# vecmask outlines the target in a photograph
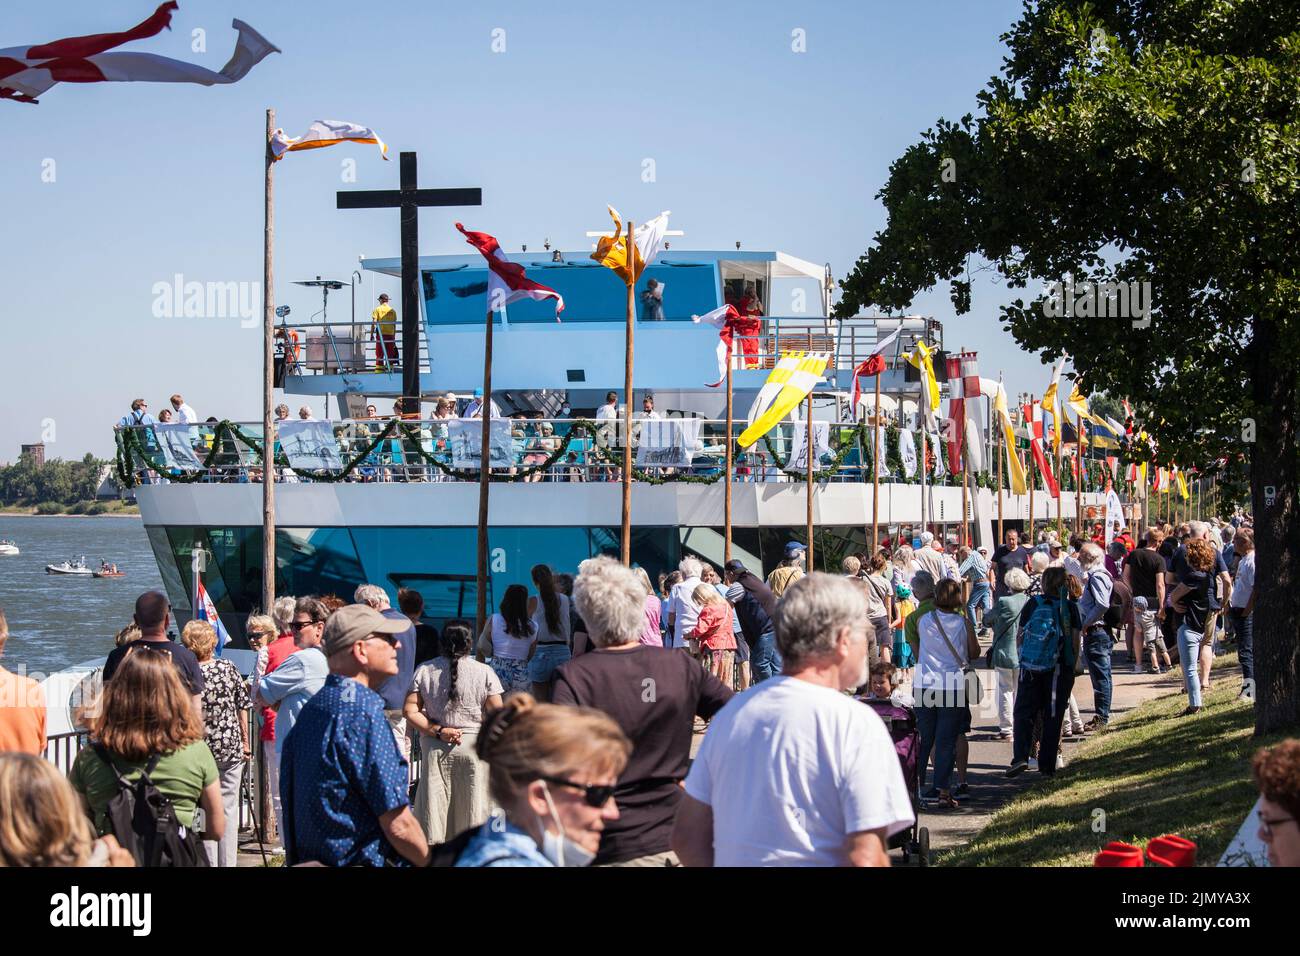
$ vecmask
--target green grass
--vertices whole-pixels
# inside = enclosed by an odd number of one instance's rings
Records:
[[[936,854],[936,866],[1090,866],[1097,851],[1113,839],[1143,847],[1152,837],[1175,832],[1198,844],[1198,864],[1215,865],[1253,805],[1258,794],[1250,779],[1249,759],[1258,748],[1285,738],[1286,733],[1259,739],[1253,737],[1254,720],[1252,704],[1235,700],[1241,686],[1235,653],[1216,659],[1211,691],[1200,714],[1178,717],[1188,701],[1182,692],[1150,700],[1112,723],[1112,730],[1065,751],[1069,765],[1051,781],[1039,781],[996,813],[988,825],[966,846]]]

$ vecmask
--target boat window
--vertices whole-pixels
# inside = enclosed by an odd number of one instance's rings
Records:
[[[564,263],[531,270],[530,277],[558,291],[566,300],[562,322],[622,322],[626,308],[626,287],[613,272],[594,263]],[[641,295],[651,280],[662,286],[663,320],[689,322],[692,316],[710,311],[718,305],[714,263],[673,260],[670,264],[656,263],[647,268],[634,289],[638,320],[645,321],[645,307]],[[448,273],[425,270],[422,275],[428,325],[433,326],[482,325],[487,305],[488,270],[467,268]],[[506,308],[509,322],[555,324],[554,303],[548,300],[538,302],[525,299],[513,303]]]

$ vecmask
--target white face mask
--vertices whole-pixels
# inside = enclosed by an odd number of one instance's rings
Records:
[[[560,820],[546,783],[542,781],[543,793],[552,817],[561,831],[560,835],[553,834],[542,820],[543,836],[542,854],[557,867],[586,867],[594,860],[595,855],[573,841],[568,837]]]

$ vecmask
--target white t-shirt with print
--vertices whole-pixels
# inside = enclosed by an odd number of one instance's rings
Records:
[[[735,697],[713,718],[684,785],[687,795],[713,808],[714,866],[846,865],[845,842],[849,833],[883,829],[887,837],[910,826],[914,820],[909,795],[892,741],[881,720],[866,705],[832,689],[792,677],[778,675]]]

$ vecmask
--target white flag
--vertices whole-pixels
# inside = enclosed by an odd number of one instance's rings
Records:
[[[899,430],[899,447],[904,476],[910,478],[916,474],[917,466],[917,451],[912,433],[909,429],[904,428]]]

